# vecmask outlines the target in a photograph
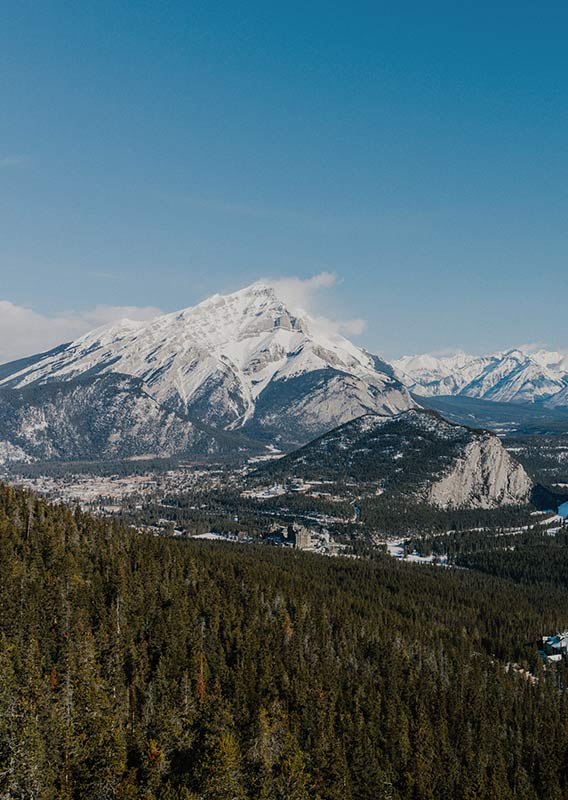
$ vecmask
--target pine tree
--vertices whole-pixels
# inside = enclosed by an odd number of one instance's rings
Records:
[[[214,743],[210,750],[208,758],[204,768],[204,776],[202,789],[204,797],[208,800],[246,800],[247,795],[245,791],[240,752],[235,736],[229,732],[225,732]]]

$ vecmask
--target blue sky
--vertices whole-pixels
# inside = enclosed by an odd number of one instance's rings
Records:
[[[461,348],[479,353],[529,342],[568,349],[565,303],[568,285],[568,6],[564,3],[352,3],[153,2],[41,3],[3,2],[0,35],[0,329],[4,358],[37,349],[37,339],[48,344],[126,311],[144,314],[191,305],[212,292],[235,289],[260,277],[308,279],[325,271],[337,277],[309,296],[314,311],[339,319],[364,318],[367,327],[355,340],[388,357],[414,352]]]

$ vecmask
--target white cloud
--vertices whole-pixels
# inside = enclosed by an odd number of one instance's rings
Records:
[[[366,321],[361,318],[356,318],[348,320],[340,321],[339,326],[340,331],[348,335],[361,335],[365,331],[366,327]]]
[[[268,284],[273,286],[279,298],[295,312],[305,312],[309,313],[313,311],[313,307],[314,295],[322,289],[334,286],[337,282],[336,276],[330,272],[323,272],[306,279],[295,277],[287,277],[275,279],[265,279]]]
[[[313,317],[319,324],[329,332],[342,333],[349,335],[360,335],[365,330],[366,322],[362,319],[331,319],[318,313],[318,305],[317,298],[322,289],[326,289],[337,285],[337,276],[333,273],[325,271],[306,279],[295,277],[288,277],[276,279],[264,279],[266,283],[273,286],[279,298],[296,314],[306,313]]]
[[[153,306],[144,307],[100,305],[82,312],[67,311],[50,317],[27,307],[17,305],[7,300],[0,300],[0,364],[23,357],[46,351],[61,344],[74,340],[88,331],[124,318],[139,320],[150,319],[164,312]],[[336,275],[329,272],[322,272],[307,279],[292,277],[276,279],[265,279],[266,283],[274,286],[279,296],[294,313],[307,312],[320,327],[329,333],[340,333],[350,336],[360,335],[367,325],[363,319],[331,319],[319,310],[321,305],[318,298],[322,291],[337,285]]]
[[[462,348],[448,347],[431,350],[428,354],[438,358],[452,357],[458,355],[466,355],[465,351]]]
[[[531,342],[529,343],[525,343],[518,345],[514,348],[531,355],[541,350],[548,350],[546,343],[542,342]]]
[[[32,309],[17,305],[6,300],[0,300],[0,364],[25,356],[46,351],[58,345],[72,340],[92,329],[124,318],[139,320],[152,318],[163,312],[157,307],[118,306],[100,305],[83,312],[64,312],[50,317],[37,312]]]
[[[333,319],[323,316],[312,316],[320,328],[328,333],[337,333],[342,334],[348,337],[362,334],[366,328],[366,321],[361,318],[340,320],[341,319]]]

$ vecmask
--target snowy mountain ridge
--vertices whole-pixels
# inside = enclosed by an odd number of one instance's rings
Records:
[[[405,356],[393,362],[395,374],[414,394],[426,396],[447,395],[463,395],[476,398],[504,402],[539,402],[552,407],[568,404],[567,392],[568,382],[568,355],[542,350],[529,354],[519,348],[484,356],[475,356],[464,353],[440,357],[427,354],[415,356]]]
[[[303,441],[364,413],[396,413],[416,405],[388,365],[336,333],[330,333],[308,315],[294,315],[269,285],[260,282],[228,295],[215,295],[192,307],[143,322],[126,320],[99,328],[56,350],[0,369],[0,386],[16,388],[118,372],[142,380],[147,392],[163,406],[225,429],[251,428],[255,434],[269,438],[283,434],[292,441]]]

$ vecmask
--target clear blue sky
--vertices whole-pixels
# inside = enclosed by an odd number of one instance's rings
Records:
[[[0,30],[0,298],[47,315],[84,311],[96,305],[152,305],[168,310],[190,305],[212,292],[234,289],[261,276],[310,276],[323,271],[335,272],[341,282],[320,295],[321,312],[365,319],[368,327],[357,341],[388,356],[459,346],[477,353],[532,341],[568,349],[566,302],[568,295],[568,9],[566,2],[400,2],[143,2],[29,2],[3,2]]]

